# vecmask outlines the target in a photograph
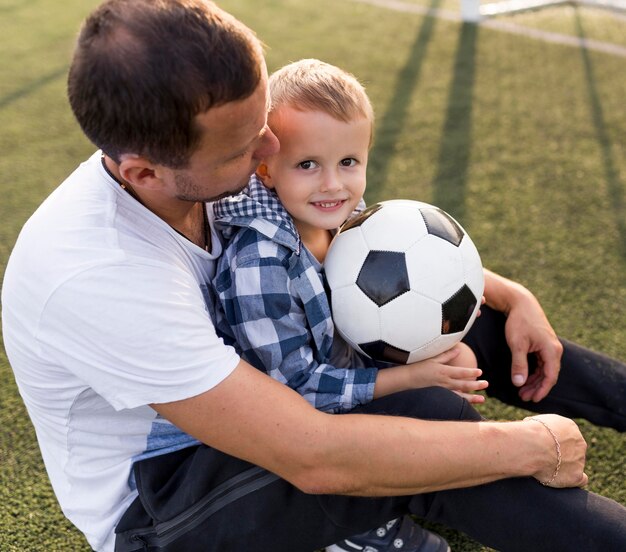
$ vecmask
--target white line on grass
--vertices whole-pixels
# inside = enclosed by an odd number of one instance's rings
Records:
[[[523,36],[533,39],[556,44],[596,51],[626,58],[626,47],[611,43],[530,28],[513,23],[491,19],[485,19],[477,24],[481,26],[500,31]],[[460,13],[448,10],[427,7],[395,0],[350,0],[352,1],[367,4],[405,13],[413,13],[446,20],[461,22]]]

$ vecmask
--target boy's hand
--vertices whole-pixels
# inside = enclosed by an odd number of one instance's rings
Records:
[[[485,397],[474,393],[484,389],[488,386],[488,381],[476,379],[482,375],[482,370],[475,368],[456,366],[450,363],[461,353],[460,344],[451,349],[429,359],[407,365],[413,388],[420,388],[434,386],[444,387],[453,391],[471,403],[484,403]]]

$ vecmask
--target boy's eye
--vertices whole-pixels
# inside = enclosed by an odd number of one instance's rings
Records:
[[[305,160],[307,161],[303,161],[298,164],[299,167],[305,170],[310,170],[316,167],[317,167],[317,163],[315,161],[311,160]]]
[[[340,161],[340,165],[344,167],[350,167],[355,166],[357,162],[356,159],[352,158],[345,158]]]

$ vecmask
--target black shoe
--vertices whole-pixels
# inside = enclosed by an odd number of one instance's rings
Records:
[[[341,541],[333,545],[326,547],[326,552],[397,552],[401,551],[408,552],[450,552],[450,547],[444,538],[419,526],[408,515],[401,519],[395,519],[378,528]]]

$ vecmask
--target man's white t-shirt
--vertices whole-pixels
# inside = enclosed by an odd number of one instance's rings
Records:
[[[36,430],[45,465],[63,512],[84,533],[94,550],[113,551],[115,525],[137,494],[129,477],[133,460],[190,446],[197,442],[157,415],[147,404],[175,401],[203,393],[225,379],[237,365],[239,357],[216,336],[212,321],[211,276],[222,245],[212,230],[212,252],[197,247],[136,201],[105,171],[98,151],[49,196],[25,225],[17,241],[6,270],[2,291],[4,344],[22,396]]]

